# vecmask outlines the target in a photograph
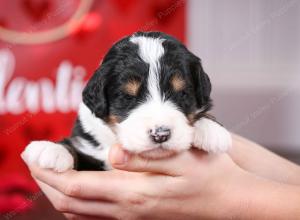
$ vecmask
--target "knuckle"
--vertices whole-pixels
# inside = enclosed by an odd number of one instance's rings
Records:
[[[117,219],[124,220],[135,220],[146,219],[142,216],[144,216],[146,210],[149,210],[149,206],[150,202],[148,196],[140,192],[128,192],[122,196],[122,202],[121,207],[122,205],[122,211],[118,213],[117,218]]]
[[[81,185],[77,183],[71,183],[68,185],[67,186],[64,191],[65,194],[69,196],[79,196],[81,193]]]
[[[145,204],[146,200],[144,196],[140,194],[136,193],[131,193],[133,194],[128,195],[127,200],[126,198],[128,205],[133,206],[141,206]]]
[[[70,204],[67,197],[65,196],[61,196],[61,198],[60,196],[54,204],[54,208],[58,211],[62,212],[66,212],[69,211],[69,207],[70,209],[69,204]]]
[[[124,219],[129,220],[136,220],[143,212],[143,211],[147,206],[147,200],[144,195],[137,193],[128,193],[125,197],[123,201],[124,203],[122,204],[123,208],[123,212],[124,211],[121,216],[120,216],[122,220]]]

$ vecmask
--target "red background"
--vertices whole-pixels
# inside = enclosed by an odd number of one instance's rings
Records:
[[[5,86],[2,99],[6,99],[8,95],[7,89],[13,80],[23,76],[27,83],[36,83],[42,78],[50,78],[55,86],[57,69],[61,62],[66,60],[75,65],[83,66],[87,73],[85,80],[87,80],[99,64],[106,52],[112,44],[124,36],[140,30],[144,31],[159,30],[175,36],[181,41],[185,41],[185,1],[163,0],[158,1],[148,0],[120,0],[102,1],[93,1],[92,7],[78,26],[62,39],[42,44],[25,44],[11,43],[0,39],[0,51],[9,49],[15,58],[15,67],[12,78]],[[21,114],[14,114],[10,113],[0,114],[0,178],[5,180],[12,174],[29,179],[28,171],[19,156],[29,141],[42,139],[49,140],[59,140],[69,134],[76,114],[75,110],[62,113],[57,110],[51,114],[40,111],[33,113],[27,110]],[[80,0],[69,1],[67,5],[61,4],[68,1],[50,0],[7,0],[0,2],[0,27],[7,29],[30,33],[34,33],[55,28],[70,19],[78,7]],[[6,109],[5,103],[0,108]]]

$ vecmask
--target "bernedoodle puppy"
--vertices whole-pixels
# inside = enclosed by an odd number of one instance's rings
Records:
[[[109,149],[113,144],[118,143],[126,150],[148,159],[160,159],[171,156],[175,153],[194,147],[213,153],[224,152],[230,147],[232,142],[230,133],[212,117],[207,112],[212,108],[212,102],[210,98],[211,84],[208,75],[204,72],[199,58],[190,52],[181,42],[166,34],[158,32],[139,32],[119,40],[107,53],[101,65],[95,72],[84,89],[77,119],[71,136],[58,143],[46,141],[35,141],[29,144],[22,155],[26,162],[30,164],[34,163],[43,168],[48,168],[61,172],[71,169],[84,170],[107,170],[111,168],[108,158]]]

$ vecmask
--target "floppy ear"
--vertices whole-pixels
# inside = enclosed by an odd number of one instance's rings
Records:
[[[198,57],[194,57],[196,58],[191,62],[191,71],[193,79],[195,92],[196,94],[197,108],[203,108],[203,107],[208,110],[211,106],[211,101],[210,97],[211,89],[211,85],[210,80],[208,76],[204,71],[201,64],[200,60]]]
[[[98,117],[104,119],[108,114],[108,105],[107,101],[105,88],[107,83],[106,74],[107,71],[104,65],[102,64],[95,72],[94,74],[87,84],[83,92],[82,96],[84,104]]]

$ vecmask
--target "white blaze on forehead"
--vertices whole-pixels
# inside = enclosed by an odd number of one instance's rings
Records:
[[[143,62],[149,64],[148,85],[149,96],[144,102],[139,104],[136,108],[131,111],[127,118],[117,125],[116,129],[119,141],[122,145],[123,148],[129,151],[138,153],[159,147],[172,150],[179,151],[189,148],[193,139],[193,128],[189,125],[186,116],[177,107],[177,105],[169,100],[165,100],[160,90],[161,64],[160,59],[165,53],[163,45],[164,39],[141,36],[134,36],[129,40],[138,46],[138,53]],[[171,136],[165,143],[155,143],[149,135],[149,131],[161,126],[168,127],[171,131]]]
[[[130,38],[130,42],[137,44],[139,47],[139,55],[144,61],[145,62],[149,64],[148,88],[151,97],[155,100],[161,100],[159,85],[160,77],[159,78],[160,65],[159,61],[160,57],[164,54],[164,49],[162,44],[164,40],[165,39],[158,38],[154,38],[142,36],[134,36]]]

